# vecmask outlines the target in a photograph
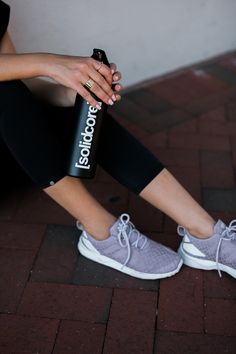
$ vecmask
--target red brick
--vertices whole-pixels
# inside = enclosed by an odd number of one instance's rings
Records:
[[[45,231],[46,227],[45,225],[29,224],[22,224],[5,222],[0,222],[0,247],[14,248],[27,249],[29,250],[38,249],[42,240],[43,235]]]
[[[142,138],[142,142],[145,146],[153,151],[155,151],[154,149],[158,147],[166,147],[167,145],[167,133],[163,131],[164,132],[160,132],[152,134],[151,134],[147,137],[143,139]]]
[[[173,166],[192,167],[198,167],[199,165],[199,151],[180,149],[169,149],[159,148],[154,150],[156,150],[156,155],[165,166]]]
[[[178,124],[170,128],[172,132],[179,133],[196,133],[197,131],[197,119],[191,119],[189,122],[189,120],[185,122]]]
[[[127,189],[119,184],[119,183],[115,181],[112,183],[106,183],[98,182],[86,184],[90,193],[102,204],[105,206],[107,206],[113,203],[123,206],[127,204],[128,193]],[[116,197],[116,201],[111,201]]]
[[[144,127],[145,130],[152,134],[156,132],[161,132],[173,127],[173,126],[177,126],[180,124],[191,121],[193,119],[192,115],[179,108],[172,108],[172,109],[165,112],[159,113],[158,115],[154,115],[147,120],[142,120],[139,124]]]
[[[115,106],[113,110],[113,108],[109,108],[109,112],[112,116],[114,118],[123,126],[127,128],[128,128],[129,124],[130,126],[130,121],[123,115],[117,112],[116,113],[116,109]]]
[[[171,148],[178,148],[193,149],[214,150],[229,151],[230,149],[230,145],[228,137],[224,136],[205,135],[195,134],[180,134],[170,133],[169,139],[169,143]]]
[[[10,315],[6,315],[0,314],[0,354],[25,354],[36,353],[51,354],[53,350],[54,343],[57,333],[59,322],[58,320],[43,318],[31,318],[20,316]]]
[[[206,333],[231,336],[236,336],[236,301],[234,300],[206,298],[206,308],[205,329]]]
[[[212,92],[216,92],[221,91],[229,86],[225,83],[225,82],[210,74],[203,70],[197,68],[192,70],[191,71],[191,72],[198,81],[198,83],[205,87],[206,90],[208,90],[208,94]]]
[[[186,167],[172,166],[168,168],[170,169],[169,170],[173,175],[182,185],[197,201],[201,203],[201,193],[200,176],[200,172],[198,168],[199,167]]]
[[[112,293],[111,289],[81,286],[47,283],[35,283],[28,283],[23,295],[18,311],[20,314],[32,316],[56,318],[74,320],[78,320],[94,322],[106,322],[108,315]]]
[[[150,135],[143,129],[136,124],[130,124],[128,128],[127,126],[127,130],[138,139],[141,140],[142,140]]]
[[[131,194],[128,209],[128,211],[131,217],[133,222],[137,228],[145,232],[154,231],[154,232],[162,230],[162,226],[163,214],[156,208],[151,205],[146,201],[140,197],[133,194]]]
[[[136,289],[142,290],[153,291],[157,291],[160,283],[156,280],[149,280],[149,281],[133,277],[114,269],[90,260],[86,258],[81,256],[78,260],[74,273],[73,280],[73,284],[95,286],[113,288]]]
[[[79,255],[77,245],[79,239],[80,231],[78,231],[76,227],[72,227],[61,225],[49,225],[45,234],[44,239],[39,252],[31,274],[30,280],[32,281],[70,283],[72,279],[75,266]]]
[[[231,138],[230,142],[231,141],[232,152],[233,164],[234,168],[236,168],[236,142],[234,138]]]
[[[128,189],[120,184],[116,181],[115,183],[109,183],[96,182],[87,184],[87,182],[84,183],[88,190],[97,200],[99,202],[106,208],[111,212],[118,216],[120,213],[126,210],[128,202]]]
[[[232,166],[233,165],[231,156],[229,153],[220,151],[216,152],[211,151],[201,151],[201,174],[202,184],[204,187],[221,188],[235,188],[234,172]]]
[[[7,221],[12,220],[20,203],[22,198],[22,194],[20,191],[12,193],[9,190],[9,192],[6,196],[2,197],[1,195],[0,206],[0,220],[3,221]]]
[[[189,112],[193,114],[203,114],[203,113],[214,109],[228,102],[236,97],[236,89],[233,85],[233,87],[228,88],[223,91],[218,92],[207,95],[206,96],[199,99],[196,99],[192,101],[185,104],[184,109]]]
[[[99,182],[112,183],[116,183],[116,180],[109,174],[103,169],[101,168],[103,167],[98,166],[97,173],[97,180],[95,181]]]
[[[126,96],[124,96],[119,104],[115,105],[113,109],[115,110],[118,115],[125,118],[131,123],[137,124],[141,126],[145,127],[145,122],[153,119],[154,115],[142,106],[131,100]],[[125,127],[128,129],[129,125]]]
[[[193,71],[187,71],[187,72],[180,74],[153,85],[149,87],[156,94],[160,97],[174,104],[183,105],[187,102],[203,97],[213,92],[216,92],[220,90],[224,89],[228,86],[219,80],[205,73],[199,76],[199,72]]]
[[[78,321],[72,321],[62,320],[58,333],[54,350],[53,349],[53,354],[73,354],[77,353],[86,354],[98,354],[102,353],[102,350],[105,332],[106,326],[99,324],[94,324],[86,323]]]
[[[226,109],[227,119],[230,121],[235,121],[236,119],[236,104],[235,99],[234,101],[229,103],[226,105]]]
[[[213,135],[227,136],[228,134],[227,127],[225,122],[211,121],[199,119],[199,130],[200,134]]]
[[[216,121],[200,118],[199,121],[199,130],[200,134],[216,135],[225,136],[235,136],[236,134],[236,122],[229,121],[225,122],[221,121]]]
[[[157,354],[207,354],[211,353],[218,354],[235,354],[236,342],[236,338],[231,338],[223,336],[216,336],[200,334],[195,334],[167,332],[158,332],[156,349],[154,353]]]
[[[235,212],[233,211],[224,211],[218,212],[220,211],[216,212],[212,211],[211,214],[214,219],[214,220],[218,221],[216,220],[221,219],[227,226],[234,218],[235,220]]]
[[[236,71],[236,61],[235,54],[234,54],[229,57],[224,58],[218,62],[220,64],[228,69],[233,70],[231,71]]]
[[[225,123],[226,121],[226,116],[225,107],[223,106],[219,106],[214,109],[207,112],[201,115],[198,119],[202,120],[203,121],[209,121],[214,122]]]
[[[175,234],[177,231],[177,223],[169,217],[166,215],[164,215],[164,221],[163,232],[168,233],[170,233]]]
[[[35,252],[30,250],[10,249],[4,248],[6,249],[0,249],[0,312],[15,312],[17,308],[19,302],[24,288],[31,271],[35,255]]]
[[[158,309],[158,329],[162,330],[182,332],[195,332],[199,333],[203,332],[203,286],[202,273],[201,271],[183,266],[179,273],[173,277],[166,279],[160,281],[160,291]]]
[[[220,278],[218,272],[214,271],[211,272],[207,271],[209,272],[204,272],[204,293],[205,297],[216,298],[236,299],[236,292],[235,279],[226,273],[222,272],[222,278]]]
[[[74,224],[74,218],[66,211],[42,191],[38,190],[34,187],[30,187],[27,191],[24,196],[24,197],[19,205],[18,209],[14,218],[14,220],[27,223],[33,223],[54,224]]]
[[[115,354],[142,353],[149,354],[153,353],[153,346],[156,312],[157,298],[157,294],[153,292],[138,291],[130,290],[119,290],[114,290],[114,295],[111,308],[104,349],[104,354]]]

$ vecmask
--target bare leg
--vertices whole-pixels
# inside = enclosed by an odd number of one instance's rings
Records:
[[[99,204],[96,200],[86,189],[80,180],[72,177],[66,176],[54,185],[43,190],[47,193],[47,194],[65,209],[73,216],[81,222],[85,228],[91,235],[97,239],[106,239],[109,235],[109,228],[113,225],[117,218],[111,214]]]
[[[212,218],[191,196],[166,168],[160,173],[141,191],[140,196],[151,204],[159,209],[173,219],[177,223],[183,226],[189,230],[191,234],[201,238],[206,238],[213,234],[213,226],[215,222]],[[106,239],[109,235],[109,228],[113,225],[117,218],[111,214],[99,204],[93,196],[89,193],[80,180],[67,176],[58,182],[53,186],[44,189],[45,192],[83,224],[86,230],[93,236],[98,239]]]
[[[175,221],[175,222],[188,229],[192,235],[201,238],[206,238],[212,235],[215,222],[212,218],[191,196],[175,178],[167,169],[165,169],[159,174],[141,191],[140,196],[154,206],[166,214]]]

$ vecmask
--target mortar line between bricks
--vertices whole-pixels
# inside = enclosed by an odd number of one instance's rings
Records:
[[[152,353],[155,354],[156,344],[157,346],[157,330],[158,332],[157,328],[158,312],[158,307],[159,301],[160,295],[159,297],[160,285],[160,281],[159,283],[159,289],[157,290],[156,305],[156,312],[154,328],[153,344],[153,348]]]
[[[46,223],[46,227],[45,230],[43,234],[43,236],[37,251],[34,257],[33,261],[31,265],[31,269],[30,269],[28,277],[24,285],[24,287],[21,296],[19,298],[18,304],[17,304],[15,313],[18,314],[18,310],[21,302],[24,295],[25,289],[27,285],[28,284],[31,277],[32,272],[32,268],[33,270],[35,264],[38,257],[39,252],[41,248],[42,244],[43,243],[45,234],[47,230],[48,225]]]
[[[203,206],[204,196],[203,179],[203,169],[202,162],[201,164],[202,158],[203,150],[198,150],[197,152],[198,154],[199,164],[198,168],[199,166],[200,185],[200,193],[201,203]]]
[[[236,338],[236,336],[234,336],[212,333],[206,332],[208,333],[194,332],[187,332],[171,330],[167,330],[161,329],[163,330],[159,330],[159,333],[172,333],[182,335],[197,335],[211,337],[228,338]]]
[[[43,234],[42,238],[37,251],[35,255],[34,259],[32,263],[32,266],[27,280],[27,284],[29,282],[32,274],[32,271],[34,267],[39,256],[39,253],[42,246],[44,242],[45,236],[46,232],[47,234],[48,224],[46,224],[45,230]]]
[[[112,288],[112,294],[110,302],[109,312],[108,314],[106,326],[104,334],[104,338],[102,346],[101,353],[102,354],[104,353],[105,345],[106,338],[107,332],[108,327],[109,323],[110,316],[112,304],[114,295],[114,288]]]
[[[51,353],[52,354],[53,354],[56,344],[57,339],[59,334],[59,332],[62,322],[62,321],[60,318],[58,325],[54,341],[53,347]]]
[[[54,317],[42,316],[33,315],[27,314],[22,314],[17,312],[11,313],[4,312],[0,312],[0,314],[7,315],[11,315],[19,317],[27,318],[42,319],[53,320],[57,321],[61,321],[80,322],[90,324],[98,324],[105,325],[105,323],[101,321],[97,321],[77,319],[72,319],[67,317],[63,318]]]
[[[233,170],[234,182],[234,189],[236,186],[235,187],[236,175],[236,169],[234,165],[233,149],[233,136],[229,138],[230,148],[231,148],[230,150],[230,154],[232,165]]]
[[[166,148],[168,149],[172,148],[170,146],[170,138],[171,128],[170,127],[166,129],[166,135],[167,133],[166,140]]]
[[[203,303],[203,334],[207,334],[206,331],[206,310],[205,293],[205,273],[206,272],[202,271],[202,287]]]

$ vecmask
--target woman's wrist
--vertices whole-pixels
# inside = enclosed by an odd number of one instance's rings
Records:
[[[54,78],[54,68],[56,60],[57,55],[49,53],[38,53],[37,56],[37,61],[38,75],[36,76],[43,76],[51,78]]]

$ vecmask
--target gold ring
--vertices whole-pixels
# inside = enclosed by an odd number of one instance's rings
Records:
[[[88,79],[84,85],[86,87],[90,90],[93,86],[94,85],[94,81],[92,79]]]
[[[98,60],[99,68],[95,70],[99,71],[100,70],[103,64],[102,60],[101,62],[99,61]]]

